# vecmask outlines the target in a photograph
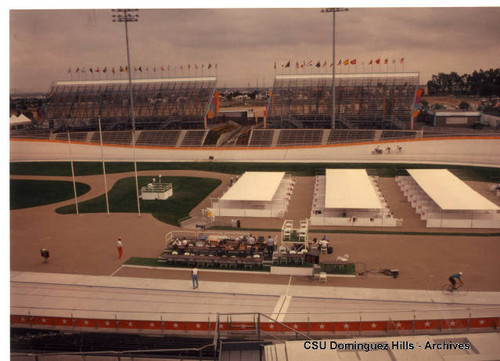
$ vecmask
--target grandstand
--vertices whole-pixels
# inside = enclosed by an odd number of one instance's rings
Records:
[[[99,116],[104,130],[126,130],[131,128],[129,84],[127,80],[87,80],[85,81],[58,81],[53,83],[48,97],[46,109],[46,117],[51,130],[55,132],[70,130],[97,130]],[[216,77],[187,77],[179,78],[135,79],[131,82],[134,96],[134,104],[135,124],[137,129],[197,129],[206,128],[208,122],[212,121],[213,117],[207,118],[210,103],[214,95],[216,82]]]
[[[409,129],[419,78],[419,73],[358,73],[356,74],[339,74],[335,76],[336,110],[336,128],[405,129]],[[267,122],[271,128],[330,128],[332,111],[332,74],[309,74],[305,75],[291,74],[289,75],[276,75],[269,104]]]

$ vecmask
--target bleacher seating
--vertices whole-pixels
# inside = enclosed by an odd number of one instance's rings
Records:
[[[321,144],[323,131],[322,129],[302,129],[298,130],[292,129],[284,129],[280,131],[277,146],[305,145],[317,145]]]
[[[272,145],[274,130],[270,129],[254,129],[252,136],[250,140],[249,146],[266,147],[268,147]]]
[[[352,130],[336,129],[332,129],[327,140],[327,144],[343,143],[354,142],[369,141],[373,141],[375,134],[375,130]]]
[[[71,132],[70,135],[70,141],[73,142],[86,142],[87,137],[88,133],[86,132],[74,132],[76,133]],[[65,133],[58,133],[55,135],[55,139],[59,141],[67,141],[68,137],[67,133],[63,132]]]
[[[205,137],[206,131],[204,130],[187,130],[181,144],[182,147],[201,147],[203,143]]]
[[[402,139],[415,138],[417,133],[417,131],[408,131],[388,130],[382,130],[381,140],[396,139]]]
[[[181,132],[180,130],[164,130],[148,131],[142,130],[136,142],[136,145],[144,145],[165,146],[172,147],[176,146],[180,136]]]
[[[116,132],[102,132],[102,140],[104,144],[114,144],[131,145],[132,141],[132,132],[128,131],[118,131]],[[93,143],[100,143],[100,137],[99,132],[95,132],[92,136],[90,142]]]
[[[11,130],[10,135],[11,138],[16,138],[35,139],[49,139],[50,135],[50,134],[49,130],[31,129],[22,129],[20,130]]]

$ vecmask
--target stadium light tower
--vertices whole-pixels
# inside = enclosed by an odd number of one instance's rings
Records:
[[[139,192],[137,170],[136,158],[135,149],[135,118],[133,97],[132,82],[130,59],[129,41],[128,34],[128,22],[137,22],[139,17],[140,16],[136,13],[140,10],[136,9],[113,9],[112,12],[117,13],[112,15],[112,22],[120,22],[124,23],[125,27],[126,42],[127,56],[127,68],[129,85],[130,105],[130,114],[132,126],[132,141],[134,162],[134,169],[136,188],[137,205],[138,215],[141,215],[140,207]]]
[[[326,8],[321,10],[322,13],[333,13],[333,55],[332,60],[333,64],[332,69],[332,110],[331,129],[335,129],[336,125],[335,112],[336,105],[335,88],[335,68],[336,64],[335,55],[335,16],[336,12],[348,11],[348,8]]]

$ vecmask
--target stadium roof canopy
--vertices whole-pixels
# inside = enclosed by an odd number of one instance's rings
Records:
[[[286,172],[245,172],[238,180],[221,198],[221,200],[242,201],[272,201],[273,198]]]
[[[492,211],[498,211],[500,208],[484,197],[479,194],[458,178],[446,169],[408,169],[407,171],[427,195],[443,210]]]
[[[383,208],[381,203],[369,178],[365,169],[327,169],[326,172],[325,208],[361,209],[379,209]]]

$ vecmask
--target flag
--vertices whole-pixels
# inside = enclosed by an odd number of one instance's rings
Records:
[[[395,64],[396,62],[396,60],[394,59],[392,59],[392,63]]]
[[[153,70],[156,74],[156,66],[155,67],[154,65]]]
[[[93,69],[91,68],[89,68],[89,72],[92,73],[93,73]]]
[[[369,63],[369,65],[373,65],[373,59],[371,59]]]
[[[274,69],[276,69],[276,62],[274,62]]]
[[[86,71],[85,67],[82,67],[81,72],[83,73],[87,72]]]
[[[196,70],[197,68],[198,70],[198,65],[197,64],[194,65]]]
[[[349,63],[349,59],[347,59],[342,63],[347,66]]]
[[[201,65],[202,69],[204,68],[204,64]]]
[[[400,63],[404,63],[404,58],[401,58],[400,61]]]
[[[322,62],[318,61],[315,66],[319,68],[321,67],[321,63]]]
[[[208,65],[208,69],[211,69],[212,66],[210,62]]]
[[[183,66],[181,64],[180,68],[182,72],[183,70]]]
[[[291,67],[290,66],[290,59],[285,66],[285,68]]]
[[[337,65],[341,65],[342,64],[342,60],[340,58],[339,61]]]
[[[125,72],[128,72],[129,68],[128,70],[128,66],[125,66],[124,69]]]
[[[332,63],[334,62],[330,63],[330,67],[333,67],[334,64]]]
[[[142,68],[141,66],[137,69],[141,72],[142,72]]]
[[[122,72],[124,71],[124,68],[121,66],[120,65],[119,71]]]
[[[100,67],[97,67],[96,72],[100,72]]]
[[[326,59],[323,65],[323,67],[326,67],[327,63]]]
[[[378,64],[380,64],[380,60],[382,59],[379,58],[377,59],[376,59],[375,63]]]
[[[384,64],[388,64],[388,60],[387,57],[384,61]]]
[[[308,66],[312,66],[313,62],[312,60],[309,60],[306,65]]]
[[[106,73],[107,71],[107,67],[104,67],[103,69],[103,73]]]
[[[301,64],[300,67],[303,68],[304,68],[304,64]]]
[[[299,69],[299,64],[297,60],[296,65],[296,69]]]
[[[137,67],[134,66],[134,71],[137,72],[138,71]]]
[[[75,71],[75,73],[77,73],[81,70],[80,69],[78,66]]]
[[[114,67],[112,67],[112,73],[115,74],[116,72]]]
[[[192,67],[190,66],[192,65],[188,64],[188,70]]]
[[[350,64],[355,65],[356,65],[356,59],[354,59],[350,61]]]

